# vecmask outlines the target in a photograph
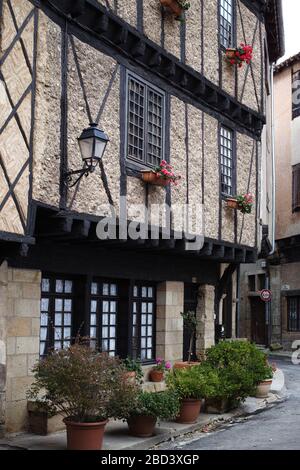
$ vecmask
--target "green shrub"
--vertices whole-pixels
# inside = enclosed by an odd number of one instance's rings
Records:
[[[272,378],[273,374],[272,369],[267,361],[267,356],[253,344],[249,342],[239,341],[223,341],[207,350],[206,355],[206,364],[216,368],[222,368],[235,367],[238,374],[238,367],[245,370],[243,374],[247,378],[246,382],[252,380],[254,386],[265,379]]]
[[[110,401],[127,386],[124,380],[124,367],[117,358],[110,357],[104,353],[98,353],[93,349],[83,345],[75,344],[69,348],[54,352],[38,363],[33,370],[35,380],[27,395],[29,399],[40,400],[54,413],[59,413],[78,422],[92,422],[103,421],[109,417],[109,411]]]
[[[183,369],[175,369],[170,373],[166,379],[167,384],[170,390],[176,392],[181,399],[200,399],[205,396],[207,383],[205,375],[202,372],[201,366],[194,366],[189,368]]]
[[[112,416],[116,419],[121,419],[125,421],[130,417],[135,416],[150,416],[162,419],[170,419],[174,418],[178,415],[180,406],[179,397],[173,391],[167,391],[155,393],[145,392],[132,388],[126,391],[122,396],[116,396],[116,398],[112,404]]]

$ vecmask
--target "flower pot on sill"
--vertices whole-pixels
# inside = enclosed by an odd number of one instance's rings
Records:
[[[155,383],[162,382],[164,378],[164,373],[165,372],[153,369],[152,368],[149,375],[151,383],[152,382],[157,382]]]
[[[157,418],[152,416],[140,415],[136,415],[138,416],[131,416],[127,421],[129,429],[130,434],[136,437],[147,438],[147,437],[151,437],[154,435]]]
[[[167,7],[172,10],[174,14],[178,17],[182,14],[183,10],[181,6],[178,4],[177,0],[160,0],[161,4],[166,7]]]
[[[272,379],[268,379],[261,382],[257,385],[256,394],[256,398],[268,398],[268,394],[269,395],[272,383]]]
[[[162,178],[153,171],[151,170],[149,171],[143,171],[141,172],[142,176],[142,180],[146,183],[158,186],[162,186],[165,187],[169,185],[170,181],[166,179]]]
[[[235,59],[236,57],[236,49],[232,48],[228,48],[227,50],[226,48],[226,58],[230,60]]]
[[[178,423],[187,424],[191,424],[196,422],[200,413],[201,409],[201,400],[199,399],[183,399],[181,403],[180,413],[176,420]]]
[[[136,379],[136,372],[134,371],[128,371],[124,373],[124,378],[125,382],[130,384],[134,384]]]
[[[70,419],[66,418],[65,417],[64,422],[66,424],[67,432],[67,446],[68,450],[101,450],[102,448],[104,432],[108,420],[102,422],[88,423],[82,423],[74,422]]]
[[[239,210],[239,208],[238,201],[234,198],[228,198],[226,199],[227,207],[235,210]]]

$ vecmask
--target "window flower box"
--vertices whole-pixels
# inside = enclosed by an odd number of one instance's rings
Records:
[[[175,176],[172,166],[168,164],[164,159],[159,166],[153,170],[145,170],[141,172],[142,180],[146,183],[159,186],[163,186],[165,187],[172,183],[176,185],[177,181],[181,179],[181,176]]]
[[[226,199],[227,207],[235,210],[239,210],[244,214],[251,214],[252,209],[254,201],[253,195],[249,193],[243,195],[239,195],[235,197],[230,197]]]
[[[190,3],[185,0],[160,0],[161,5],[167,7],[175,14],[175,18],[178,20],[182,20],[182,13],[190,8]]]
[[[241,44],[238,48],[227,48],[226,51],[226,61],[231,65],[235,65],[239,67],[240,69],[243,65],[245,62],[248,66],[251,62],[253,57],[253,49],[251,45],[247,45],[242,43]]]

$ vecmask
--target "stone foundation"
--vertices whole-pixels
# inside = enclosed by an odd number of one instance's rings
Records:
[[[19,432],[27,427],[27,406],[26,393],[32,382],[32,368],[39,358],[40,310],[40,286],[41,278],[40,271],[15,269],[9,268],[5,262],[0,269],[0,287],[1,291],[0,310],[0,399],[1,406],[0,423],[5,424],[5,432]]]
[[[214,310],[215,294],[215,290],[214,286],[208,285],[203,285],[199,287],[198,296],[198,304],[196,313],[198,321],[198,326],[196,348],[196,353],[199,358],[204,358],[206,349],[207,349],[215,344],[215,314]]]

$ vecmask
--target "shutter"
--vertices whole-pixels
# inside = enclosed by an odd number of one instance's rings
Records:
[[[298,165],[293,166],[293,173],[292,194],[292,208],[293,212],[295,212],[300,211],[300,164],[296,164]]]

